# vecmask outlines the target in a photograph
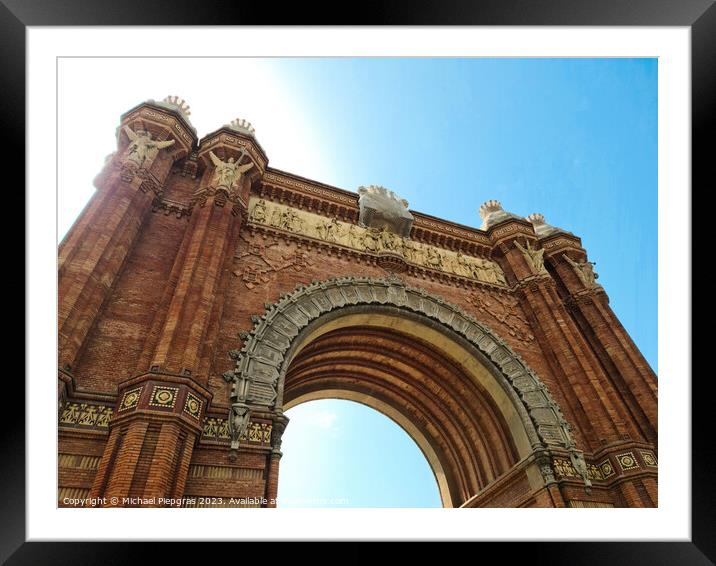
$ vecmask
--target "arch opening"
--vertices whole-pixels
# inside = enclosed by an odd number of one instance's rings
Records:
[[[570,427],[544,384],[516,353],[488,327],[454,305],[419,288],[410,287],[397,277],[382,279],[351,277],[311,283],[267,306],[264,316],[254,316],[254,329],[242,336],[245,345],[236,355],[236,369],[225,374],[232,386],[232,447],[238,446],[239,428],[248,411],[264,407],[279,413],[297,402],[330,394],[360,401],[390,416],[412,436],[427,458],[437,477],[444,505],[459,506],[508,477],[521,479],[524,493],[533,492],[554,481],[549,459],[552,448],[567,454],[578,464],[583,462],[569,431]]]
[[[415,317],[387,307],[356,311],[346,309],[319,320],[297,338],[288,363],[282,390],[284,411],[299,403],[328,397],[359,402],[388,416],[407,432],[423,453],[435,475],[443,507],[458,506],[505,473],[530,451],[530,446],[519,416],[509,398],[485,366],[452,338]]]
[[[346,392],[325,391],[323,395],[312,395],[313,399],[296,399],[286,407],[286,414],[290,419],[290,426],[285,431],[282,445],[281,476],[278,493],[278,507],[419,507],[426,508],[444,506],[432,467],[419,447],[408,433],[392,419],[365,402],[347,398]]]

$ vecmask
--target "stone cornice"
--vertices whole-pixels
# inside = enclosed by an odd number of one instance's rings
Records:
[[[177,218],[188,217],[191,215],[192,208],[192,204],[187,204],[157,196],[152,203],[152,212],[162,212],[166,215],[173,215]]]
[[[197,139],[190,126],[182,116],[180,112],[145,102],[132,109],[121,116],[121,124],[127,124],[135,121],[144,120],[148,120],[160,124],[168,129],[180,142],[184,147],[186,156],[196,145]]]
[[[260,186],[254,191],[257,196],[280,202],[299,209],[306,210],[329,217],[337,217],[357,222],[359,213],[358,202],[358,195],[353,193],[278,170],[272,169],[267,169]]]
[[[254,195],[267,199],[280,202],[301,210],[307,210],[330,218],[335,217],[357,224],[359,213],[357,193],[338,188],[275,169],[267,168],[260,186],[254,190]],[[410,210],[415,219],[411,233],[412,239],[450,249],[459,250],[478,255],[488,255],[491,248],[491,242],[486,233],[481,230],[434,217],[430,215]]]
[[[411,211],[415,218],[411,236],[423,241],[438,240],[445,247],[467,251],[479,250],[488,250],[492,249],[492,244],[486,232],[456,223],[441,219],[419,212]]]
[[[265,171],[268,163],[268,157],[256,139],[252,136],[246,135],[226,127],[223,127],[205,136],[199,141],[199,145],[197,150],[199,158],[203,160],[205,167],[208,163],[206,156],[208,151],[218,145],[223,144],[242,150],[246,150],[251,159],[257,166],[260,171]]]
[[[542,247],[545,251],[545,255],[549,257],[553,256],[567,249],[572,249],[580,252],[585,253],[581,245],[581,239],[574,235],[563,232],[558,232],[554,234],[540,239]]]
[[[525,219],[513,218],[507,218],[507,219],[492,226],[486,231],[495,247],[505,243],[513,238],[522,236],[530,239],[537,240],[532,224]]]

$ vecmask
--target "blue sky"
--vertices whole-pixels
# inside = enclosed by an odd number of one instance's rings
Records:
[[[610,297],[610,304],[653,368],[657,368],[657,60],[653,59],[287,59],[275,61],[284,85],[311,123],[315,140],[334,177],[316,179],[354,191],[359,185],[382,184],[409,200],[412,209],[479,228],[478,208],[486,199],[500,199],[505,209],[523,215],[542,212],[549,223],[579,235]]]
[[[355,192],[359,185],[379,184],[388,187],[408,200],[412,209],[474,227],[481,225],[477,209],[486,199],[499,199],[507,210],[525,216],[533,212],[543,212],[547,222],[580,235],[617,315],[656,372],[657,368],[657,59],[489,59],[467,58],[203,59],[61,58],[58,63],[58,240],[63,236],[94,191],[92,183],[106,156],[116,148],[115,130],[121,114],[145,100],[176,93],[187,100],[200,138],[238,116],[252,121],[272,166]],[[439,506],[438,491],[431,471],[416,445],[396,424],[369,408],[345,401],[329,400],[306,403],[286,412],[291,419],[285,435],[278,497],[287,504],[331,499],[346,500],[350,506]],[[77,130],[76,119],[93,100],[93,119]],[[221,77],[220,87],[196,77]],[[134,77],[115,88],[117,75]]]
[[[411,208],[470,226],[480,226],[479,205],[489,199],[499,199],[507,210],[523,215],[541,211],[549,223],[579,235],[609,295],[612,307],[653,368],[657,371],[657,59],[408,59],[299,59],[274,61],[283,84],[303,112],[333,177],[318,180],[353,190],[360,185],[383,184],[410,201]],[[349,402],[332,400],[311,402],[288,411],[292,420],[285,435],[279,498],[346,498],[352,506],[440,506],[435,481],[417,446],[395,424],[370,409]],[[382,465],[395,474],[376,473]]]
[[[279,507],[321,507],[340,508],[373,507],[440,507],[441,503],[433,472],[418,447],[403,429],[378,412],[358,403],[343,400],[325,399],[301,404],[286,412],[291,420],[284,433],[279,484]]]

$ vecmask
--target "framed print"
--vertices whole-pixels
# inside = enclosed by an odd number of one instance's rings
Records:
[[[26,429],[17,418],[6,426],[3,555],[8,564],[145,559],[162,550],[119,541],[318,541],[429,540],[526,541],[517,552],[547,554],[554,563],[652,561],[706,564],[713,558],[712,446],[701,423],[709,395],[691,369],[690,186],[704,175],[713,96],[714,10],[710,2],[644,6],[510,3],[485,6],[382,6],[353,25],[312,26],[303,10],[294,21],[269,20],[263,5],[235,14],[208,7],[196,22],[193,6],[135,10],[129,5],[103,12],[78,2],[57,13],[42,2],[3,7],[6,124],[17,140],[25,128],[28,231]],[[57,375],[57,387],[46,387],[47,373]]]

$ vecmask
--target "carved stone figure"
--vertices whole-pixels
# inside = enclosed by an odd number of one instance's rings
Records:
[[[248,426],[250,418],[250,411],[249,407],[241,403],[236,403],[232,405],[230,422],[229,423],[231,437],[231,449],[238,449],[239,445],[239,440],[246,430]]]
[[[304,226],[303,227],[304,222],[303,218],[298,215],[295,211],[291,211],[290,230],[296,232],[303,232]]]
[[[250,162],[244,165],[240,165],[232,156],[228,161],[224,162],[211,151],[209,151],[209,155],[216,168],[212,182],[217,187],[223,187],[231,190],[237,185],[244,173],[253,167],[253,163]],[[244,151],[239,159],[239,162],[245,153]]]
[[[474,278],[483,281],[494,283],[497,282],[492,272],[487,270],[485,263],[482,259],[478,258],[474,258],[470,264],[470,275]]]
[[[443,256],[443,271],[447,271],[449,273],[453,273],[457,274],[458,270],[458,266],[454,256],[448,253]]]
[[[360,235],[357,228],[354,224],[351,224],[348,229],[345,240],[345,242],[349,247],[356,248],[360,247]]]
[[[433,248],[428,246],[427,250],[426,265],[429,267],[437,269],[441,269],[443,265],[443,258],[442,254]]]
[[[278,227],[280,226],[281,218],[282,214],[281,213],[281,209],[279,208],[274,208],[271,215],[269,223],[271,226]]]
[[[466,257],[459,250],[456,257],[456,273],[463,276],[468,277],[472,275],[472,271],[470,263]]]
[[[596,281],[598,274],[594,271],[593,267],[595,263],[587,261],[581,262],[577,262],[573,260],[565,254],[563,254],[563,258],[572,266],[582,282],[586,287],[590,288],[600,286]]]
[[[415,254],[416,246],[411,241],[404,237],[401,242],[402,246],[401,252],[405,259],[411,262],[415,262]]]
[[[413,244],[412,249],[412,262],[419,265],[426,265],[426,249],[423,245],[419,244]]]
[[[338,221],[334,217],[330,221],[326,220],[320,222],[316,227],[320,238],[327,241],[337,242],[343,235],[341,227]]]
[[[291,209],[285,209],[281,214],[279,221],[279,225],[278,227],[289,231],[293,231],[293,227],[295,214]]]
[[[144,131],[135,132],[126,125],[122,127],[131,141],[127,148],[127,153],[126,160],[136,164],[138,168],[142,168],[145,162],[154,158],[159,150],[170,146],[174,144],[176,140],[158,141],[152,140],[150,132]]]
[[[544,274],[548,272],[544,266],[544,261],[543,257],[544,251],[543,249],[532,249],[528,239],[526,242],[527,248],[522,247],[519,242],[515,240],[516,247],[521,251],[527,262],[532,268],[535,273],[540,274]]]
[[[257,202],[252,211],[250,218],[251,221],[259,223],[265,223],[267,215],[266,210],[266,202],[262,199]]]
[[[493,281],[504,285],[508,284],[502,271],[497,265],[492,262],[486,262],[485,266],[485,270],[488,274],[489,280],[495,279]]]
[[[363,246],[366,251],[372,252],[376,252],[380,251],[381,247],[381,234],[379,230],[375,229],[367,229],[363,237]]]
[[[383,249],[387,251],[397,251],[399,242],[396,235],[389,231],[387,227],[383,227],[380,233],[381,244]]]
[[[572,465],[575,470],[582,478],[584,482],[585,486],[585,490],[589,493],[591,489],[592,484],[589,478],[588,469],[583,454],[580,452],[572,450],[574,451],[570,451],[570,458]]]

